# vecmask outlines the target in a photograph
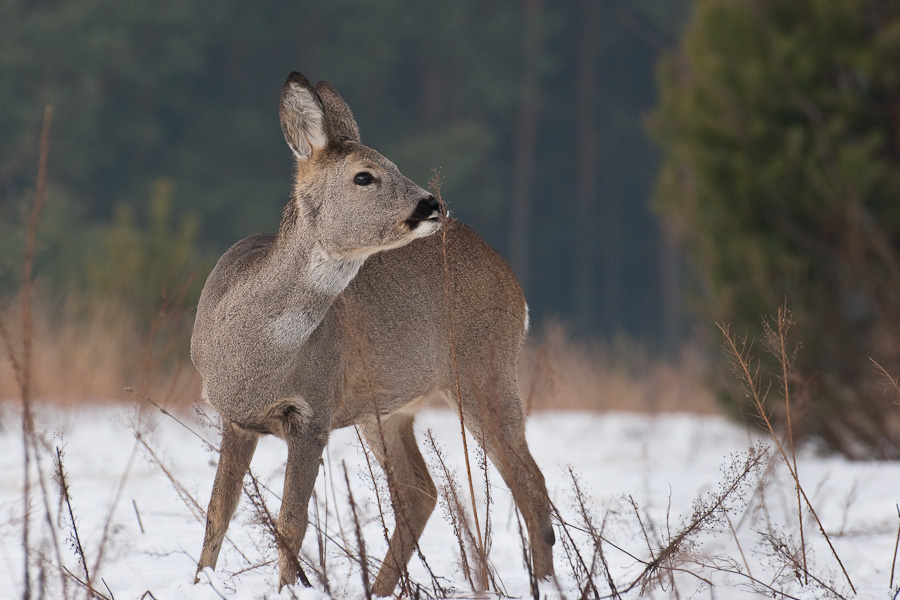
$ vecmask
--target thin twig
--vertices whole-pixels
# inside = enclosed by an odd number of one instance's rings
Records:
[[[778,308],[775,329],[773,330],[769,321],[764,321],[763,325],[771,352],[780,363],[781,369],[782,394],[785,402],[786,420],[790,454],[794,474],[798,473],[792,423],[792,413],[790,403],[790,375],[796,350],[789,355],[786,346],[786,339],[788,330],[793,323],[789,309],[785,304]],[[809,576],[803,520],[801,494],[799,488],[799,479],[795,478],[796,487],[797,512],[805,583],[809,584]]]
[[[145,530],[143,526],[140,514],[135,500],[133,498],[132,502],[141,533],[145,535]]]
[[[119,481],[114,498],[108,509],[103,528],[95,562],[94,561],[93,572],[98,572],[104,556],[109,537],[114,511],[118,505],[133,464],[138,451],[138,445],[136,440],[125,468]]]
[[[183,421],[160,405],[149,397],[138,392],[129,387],[125,387],[124,390],[136,396],[141,400],[155,407],[159,412],[173,420],[190,433],[196,437],[209,449],[218,453],[220,448],[208,440]]]
[[[883,366],[873,359],[871,357],[870,360],[876,369],[888,383],[892,389],[896,392],[897,396],[895,400],[895,404],[900,405],[900,378],[891,376]]]
[[[67,567],[63,566],[60,570],[71,579],[86,589],[89,598],[95,598],[98,600],[113,600],[112,598],[105,595],[98,591],[69,570]]]
[[[49,136],[53,110],[50,105],[46,105],[44,110],[40,141],[40,148],[35,197],[30,211],[25,239],[21,296],[22,308],[22,353],[17,357],[13,347],[9,333],[2,319],[0,319],[0,336],[7,351],[18,385],[22,404],[23,466],[23,502],[25,509],[23,521],[24,583],[23,600],[31,600],[30,556],[31,552],[30,537],[30,517],[29,512],[31,484],[31,457],[30,450],[35,446],[34,431],[34,419],[32,409],[32,374],[31,370],[33,333],[32,314],[32,297],[33,269],[36,246],[37,231],[46,196],[47,161],[49,150]]]
[[[687,525],[671,539],[665,547],[660,549],[653,560],[647,562],[643,572],[619,593],[628,593],[645,582],[660,570],[671,571],[675,568],[668,564],[675,560],[682,548],[688,541],[692,535],[707,527],[716,514],[727,511],[727,502],[741,487],[748,475],[757,468],[765,456],[764,452],[751,449],[746,459],[730,481],[726,481],[724,489],[712,497],[710,502],[697,502],[695,511]],[[631,499],[632,505],[639,519],[640,514],[636,503]],[[644,531],[645,539],[648,533]]]
[[[474,589],[475,585],[466,551],[464,537],[472,538],[471,533],[467,527],[464,509],[460,500],[455,479],[445,461],[442,453],[434,438],[430,428],[426,433],[426,439],[432,452],[436,458],[442,474],[444,483],[440,488],[441,496],[446,504],[448,518],[459,546],[460,558],[460,564],[463,575]]]
[[[354,529],[357,540],[359,554],[358,559],[361,569],[362,582],[365,596],[367,600],[371,600],[372,596],[369,582],[370,580],[366,556],[365,545],[353,497],[346,466],[346,463],[342,462],[347,492],[354,524]]]
[[[735,339],[731,334],[727,325],[717,324],[724,337],[726,353],[732,361],[733,368],[736,375],[742,383],[748,396],[754,404],[758,414],[762,420],[798,489],[804,501],[817,524],[853,592],[856,593],[856,589],[853,583],[833,545],[831,540],[799,480],[790,460],[765,410],[763,400],[758,388],[756,375],[751,371],[746,352],[739,348]]]
[[[580,515],[585,526],[588,531],[596,553],[600,560],[603,570],[603,574],[607,581],[613,598],[618,599],[620,596],[609,569],[609,565],[602,547],[602,537],[595,527],[588,508],[578,479],[573,469],[569,465],[568,470],[575,494],[575,497]]]
[[[325,542],[325,537],[323,533],[324,529],[321,525],[318,501],[318,497],[314,489],[312,496],[312,501],[314,510],[317,548],[319,555],[319,573],[321,574],[320,581],[323,587],[325,593],[330,595],[330,587],[326,576],[327,570]],[[326,519],[327,517],[327,507],[326,509]]]
[[[110,600],[115,600],[115,598],[112,592],[104,578],[101,578],[101,581],[106,589],[109,595]]]
[[[569,557],[573,572],[577,580],[579,571],[583,572],[586,583],[586,587],[581,597],[586,597],[588,587],[592,589],[595,597],[599,597],[599,593],[592,579],[592,574],[581,554],[576,543],[569,530],[571,528],[586,534],[590,535],[590,532],[585,529],[578,527],[568,523],[562,518],[561,514],[551,500],[551,510],[560,526],[559,529],[564,535],[563,541],[568,553],[570,547],[575,559],[574,561],[570,555]],[[632,558],[638,560],[636,556],[631,555],[617,546],[613,546],[627,554]]]
[[[57,446],[56,451],[55,472],[58,485],[60,489],[60,494],[68,513],[75,553],[83,569],[85,580],[85,584],[91,594],[95,592],[91,581],[90,573],[78,530],[69,492],[69,487],[63,465],[63,452],[61,448]]]
[[[291,567],[296,573],[302,585],[307,588],[313,587],[300,563],[300,558],[285,538],[270,510],[269,510],[261,491],[259,481],[253,473],[249,471],[250,486],[244,486],[244,490],[263,526],[273,536],[280,555],[287,555]]]
[[[898,523],[898,529],[892,561],[891,566],[891,571],[889,589],[893,589],[894,581],[895,569],[898,551],[898,546],[900,546],[900,523]],[[898,518],[900,518],[900,504],[897,504],[896,506],[898,514]]]
[[[741,556],[742,561],[746,569],[748,574],[752,576],[751,570],[745,554],[741,545],[735,529],[732,522],[730,517],[726,511],[724,514],[730,531]]]
[[[442,182],[440,174],[435,171],[429,185],[442,208],[443,218],[443,225],[441,231],[442,256],[445,284],[445,295],[447,307],[449,343],[453,368],[458,415],[467,475],[471,500],[473,516],[476,529],[476,535],[481,553],[484,554],[484,541],[482,537],[478,514],[471,466],[469,456],[463,410],[459,368],[455,338],[453,311],[453,298],[448,260],[446,235],[450,220],[446,204],[440,195]]]

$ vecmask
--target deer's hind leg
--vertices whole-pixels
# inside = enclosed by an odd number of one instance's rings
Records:
[[[494,374],[478,387],[471,381],[461,381],[462,406],[465,426],[473,434],[505,481],[525,522],[529,537],[532,563],[535,578],[542,579],[554,575],[552,547],[555,542],[555,534],[552,526],[550,502],[544,478],[528,447],[525,436],[525,418],[514,377],[504,377]],[[458,401],[454,393],[448,400],[458,412]]]
[[[415,439],[413,428],[414,415],[406,413],[395,413],[379,422],[373,420],[360,427],[367,444],[385,471],[388,481],[396,524],[386,556],[372,588],[373,595],[381,596],[391,595],[403,574],[437,501],[437,492]]]
[[[259,434],[247,430],[223,418],[222,435],[219,460],[208,509],[205,536],[195,579],[196,583],[201,571],[207,567],[214,568],[230,521],[238,505],[242,487],[242,481],[247,472],[258,442]]]

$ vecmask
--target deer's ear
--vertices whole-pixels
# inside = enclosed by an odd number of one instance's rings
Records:
[[[329,136],[333,139],[339,141],[351,141],[360,142],[360,136],[357,123],[349,107],[334,88],[326,82],[321,81],[316,84],[315,89],[325,108],[326,120]]]
[[[323,149],[328,143],[323,103],[310,83],[301,73],[292,72],[283,86],[280,107],[280,117],[282,130],[289,146],[297,158],[304,161],[309,159],[313,152]]]

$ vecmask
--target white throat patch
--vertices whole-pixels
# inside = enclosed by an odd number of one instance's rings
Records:
[[[313,250],[309,265],[309,282],[313,289],[325,294],[336,296],[342,292],[357,274],[366,258],[350,259],[345,259],[332,256],[320,248]]]
[[[298,310],[288,310],[273,318],[268,325],[269,331],[276,345],[287,348],[300,346],[305,343],[317,325],[308,313]]]

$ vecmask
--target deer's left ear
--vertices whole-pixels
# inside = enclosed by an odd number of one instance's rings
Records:
[[[329,138],[338,141],[349,141],[360,142],[359,128],[349,107],[335,89],[328,82],[321,81],[316,84],[315,89],[324,107]]]
[[[322,102],[312,85],[301,73],[292,72],[283,86],[280,107],[280,115],[281,125],[286,141],[298,160],[307,161],[314,152],[324,149],[328,142],[324,109]]]

